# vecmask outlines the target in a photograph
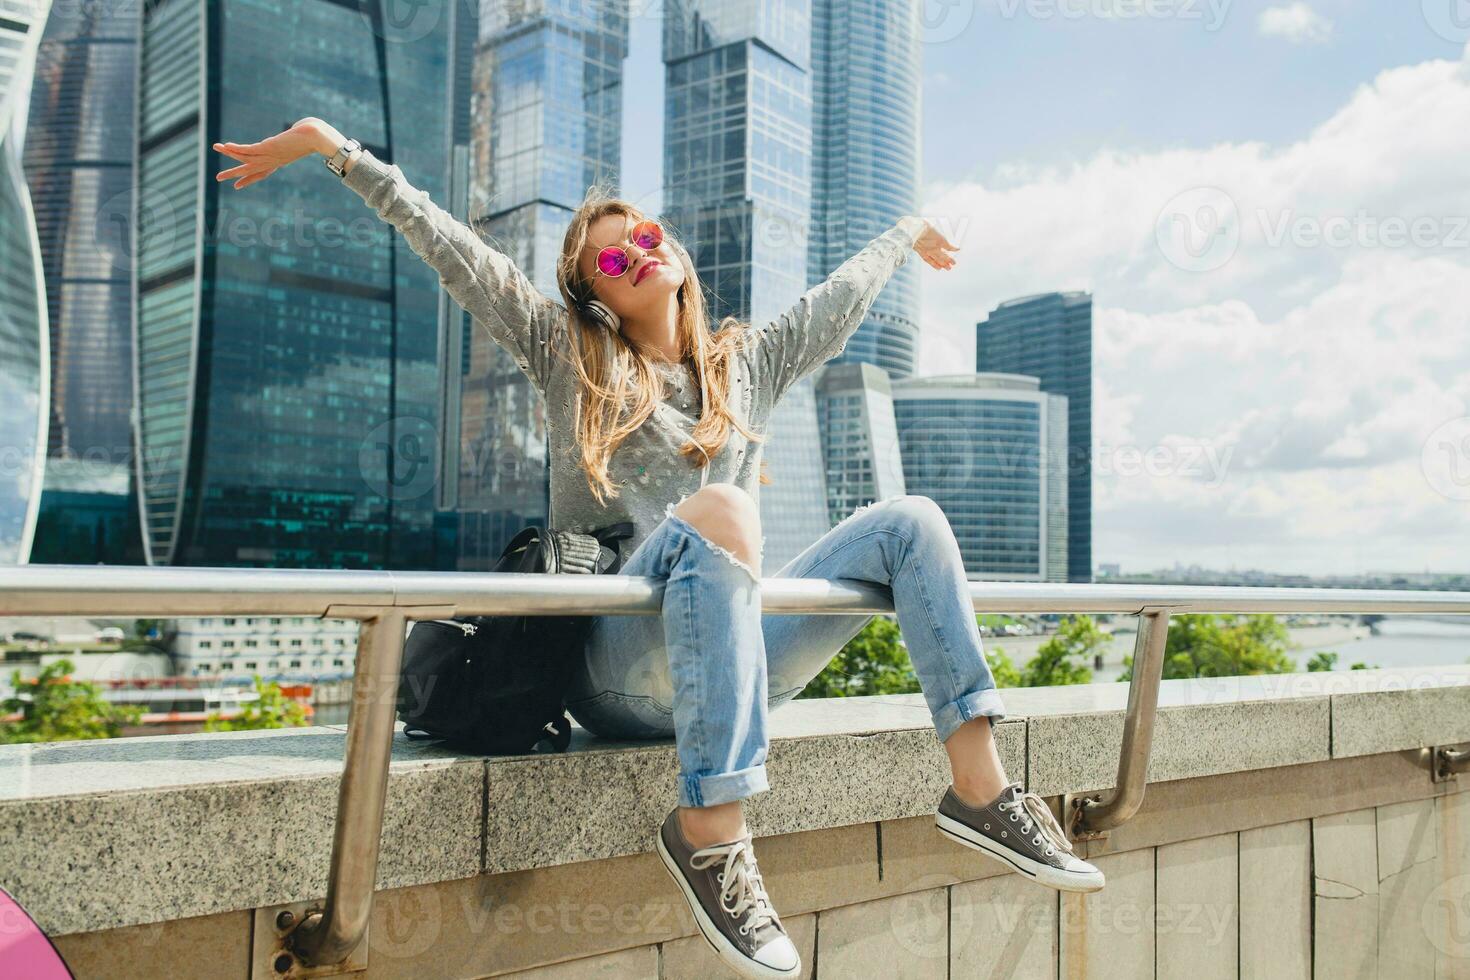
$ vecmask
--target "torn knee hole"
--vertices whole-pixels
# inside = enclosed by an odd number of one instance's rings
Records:
[[[716,553],[724,557],[733,564],[743,569],[756,582],[760,582],[760,577],[754,569],[728,548],[712,540],[694,524],[675,514],[674,509],[678,504],[671,502],[666,507],[666,516],[678,517],[686,523],[706,546]],[[765,539],[763,535],[761,544],[762,554],[764,549]]]

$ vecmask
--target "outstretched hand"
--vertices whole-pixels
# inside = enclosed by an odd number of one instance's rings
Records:
[[[953,244],[926,220],[926,227],[914,243],[914,249],[928,264],[937,269],[944,270],[954,267],[955,259],[945,251],[958,251],[958,247]]]
[[[241,189],[270,176],[281,167],[313,153],[322,152],[331,142],[328,126],[316,117],[305,117],[286,130],[256,143],[243,144],[230,142],[217,142],[212,145],[215,150],[240,162],[240,165],[217,173],[216,182],[235,179],[234,188]]]

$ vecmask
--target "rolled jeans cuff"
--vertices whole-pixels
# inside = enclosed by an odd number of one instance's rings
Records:
[[[769,789],[765,765],[761,764],[752,767],[725,773],[706,775],[681,775],[679,782],[679,805],[685,807],[709,806],[736,801]]]
[[[940,742],[945,742],[964,723],[980,715],[989,716],[992,725],[1005,718],[1005,707],[997,689],[992,687],[965,695],[943,706],[934,717],[935,730]]]

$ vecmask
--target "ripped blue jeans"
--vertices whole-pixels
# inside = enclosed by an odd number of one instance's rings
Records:
[[[583,664],[569,691],[566,708],[579,725],[595,735],[619,739],[675,738],[679,770],[678,801],[681,806],[705,806],[738,800],[769,788],[766,773],[768,712],[792,699],[862,630],[873,614],[779,614],[762,612],[759,583],[748,564],[705,538],[669,505],[664,519],[626,560],[618,573],[664,580],[662,614],[611,614],[594,617]],[[1004,717],[1004,708],[985,657],[959,547],[944,512],[926,495],[899,495],[861,507],[790,561],[775,577],[861,580],[891,591],[898,623],[941,743],[966,721],[984,714],[994,723]]]

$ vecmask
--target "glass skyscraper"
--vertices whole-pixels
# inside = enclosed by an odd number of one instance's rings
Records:
[[[20,123],[24,113],[23,99],[50,3],[27,0],[0,0],[0,564],[26,563],[29,556],[36,523],[48,427],[49,371],[49,337],[40,243],[19,156]]]
[[[976,326],[976,370],[1020,373],[1039,377],[1042,390],[1065,396],[1068,402],[1068,582],[1092,582],[1092,297],[1088,292],[1074,291],[1049,293],[1017,298],[1001,304]]]
[[[870,364],[829,364],[817,374],[817,401],[826,467],[829,519],[834,525],[861,506],[907,491],[888,372]]]
[[[438,511],[446,337],[464,324],[451,313],[435,272],[315,158],[240,191],[213,176],[236,162],[210,148],[214,141],[253,142],[317,114],[402,170],[436,200],[449,201],[456,183],[455,162],[467,159],[468,127],[464,31],[475,32],[474,5],[445,0],[404,11],[385,3],[289,2],[285,0],[161,0],[143,5],[136,133],[134,338],[137,468],[144,536],[150,562],[187,565],[446,568],[457,560],[452,521]]]
[[[1067,569],[1067,501],[1065,477],[1067,442],[1067,398],[1042,391],[1036,377],[1012,374],[986,373],[916,377],[893,383],[893,397],[908,493],[929,495],[946,513],[960,547],[969,579],[1063,582]]]
[[[554,271],[567,226],[588,189],[600,176],[618,176],[622,99],[622,65],[628,46],[627,0],[587,3],[547,1],[485,4],[474,62],[475,112],[469,206],[476,227],[513,260],[543,294],[561,301]],[[458,370],[447,379],[446,428],[460,436],[446,455],[454,496],[442,502],[459,512],[459,568],[491,568],[512,536],[528,523],[543,523],[548,519],[549,495],[545,408],[528,378],[486,332],[467,324],[458,342]]]
[[[808,282],[814,285],[901,217],[917,212],[920,165],[920,4],[907,0],[812,0],[812,56],[813,88],[812,195]],[[875,364],[897,379],[915,374],[918,350],[918,262],[910,262],[899,268],[873,303],[862,325],[832,362]]]
[[[710,293],[712,320],[732,316],[760,325],[777,318],[808,289],[807,242],[811,208],[812,103],[810,0],[755,0],[733,3],[710,0],[666,0],[664,34],[666,77],[665,217],[687,244],[699,276]],[[760,509],[765,539],[762,568],[776,570],[830,528],[812,375],[791,386],[771,417],[762,452],[771,482],[759,487]]]
[[[52,8],[37,55],[23,158],[44,264],[50,331],[51,392],[47,466],[32,561],[126,563],[142,559],[135,500],[130,492],[132,376],[130,312],[133,270],[129,227],[132,215],[134,95],[139,20],[136,9],[98,4],[61,4]]]

